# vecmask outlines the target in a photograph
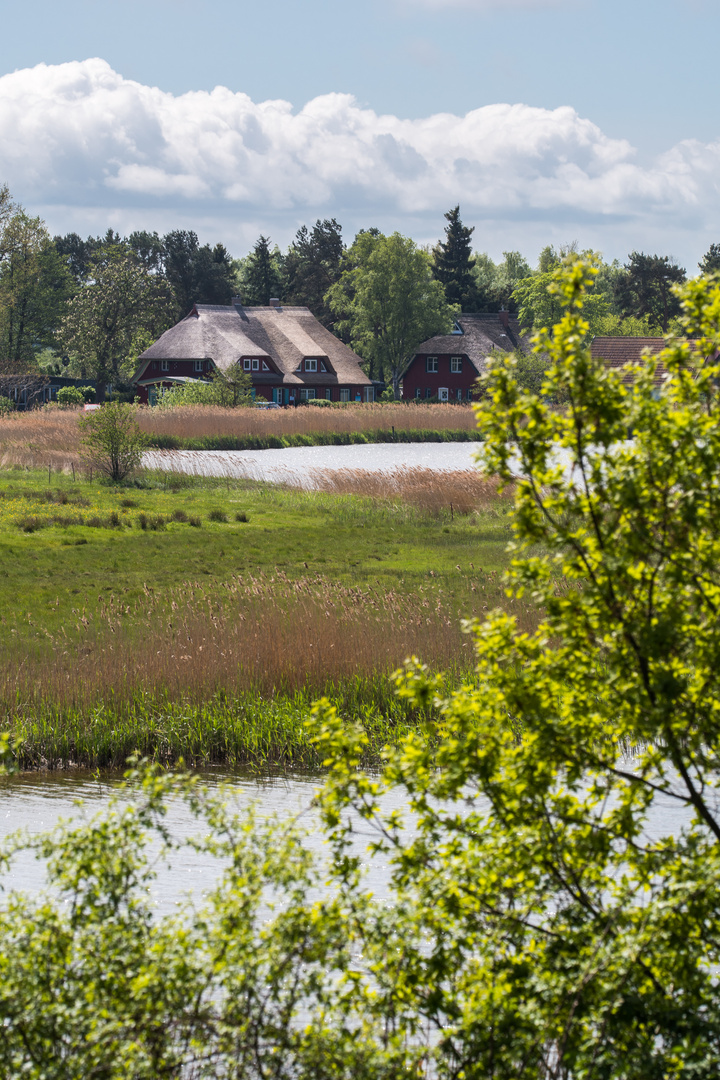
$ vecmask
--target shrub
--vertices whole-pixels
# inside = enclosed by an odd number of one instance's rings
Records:
[[[249,522],[249,517],[246,512],[242,511],[238,511],[235,515],[235,522],[245,523]]]
[[[188,516],[184,510],[180,509],[174,509],[172,516],[172,520],[179,523],[186,523],[188,520]]]
[[[112,402],[80,419],[79,423],[83,436],[81,443],[81,456],[88,465],[102,473],[115,483],[122,481],[140,466],[145,438],[136,421],[134,407],[122,402]]]
[[[64,406],[79,406],[84,404],[86,400],[83,392],[80,388],[73,386],[66,386],[60,388],[57,393],[57,403]]]
[[[213,522],[225,523],[229,520],[226,512],[220,509],[215,508],[210,511],[208,515],[208,519]]]

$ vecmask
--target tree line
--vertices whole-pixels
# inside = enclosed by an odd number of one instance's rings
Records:
[[[137,230],[124,237],[110,228],[103,235],[84,239],[75,232],[51,237],[43,221],[13,201],[7,186],[0,188],[0,364],[5,380],[32,372],[85,378],[97,384],[100,396],[108,384],[130,393],[129,381],[139,356],[161,333],[187,314],[195,303],[226,305],[238,294],[245,306],[266,305],[276,296],[285,304],[304,306],[362,356],[368,376],[389,383],[397,394],[402,371],[418,344],[431,335],[449,331],[456,314],[505,310],[516,313],[524,329],[553,325],[561,311],[553,282],[558,269],[580,256],[593,262],[598,270],[585,306],[592,334],[656,335],[671,330],[679,311],[673,286],[686,280],[686,271],[670,257],[633,251],[625,264],[605,261],[599,252],[578,250],[578,244],[544,248],[534,269],[519,251],[506,251],[499,262],[472,247],[473,228],[463,224],[458,205],[447,212],[443,238],[430,250],[397,232],[387,236],[375,228],[363,229],[347,245],[335,217],[302,226],[285,252],[262,234],[246,257],[234,258],[222,243],[201,245],[194,230],[174,230],[164,234]],[[704,272],[720,271],[720,244],[712,244],[698,267]]]

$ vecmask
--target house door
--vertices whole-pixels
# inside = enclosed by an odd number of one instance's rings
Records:
[[[438,389],[438,398],[440,402],[448,402],[448,388],[442,388],[442,387]]]

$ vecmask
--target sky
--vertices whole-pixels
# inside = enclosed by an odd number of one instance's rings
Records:
[[[203,241],[224,243],[235,256],[246,254],[261,232],[284,248],[302,223],[335,216],[349,241],[362,226],[399,231],[422,243],[435,243],[442,233],[444,212],[459,203],[464,223],[475,226],[474,245],[499,260],[505,250],[521,250],[532,263],[543,246],[574,241],[623,261],[632,249],[673,255],[692,273],[709,244],[720,241],[720,122],[716,52],[720,26],[718,0],[309,0],[231,0],[62,0],[36,0],[5,10],[0,48],[0,178],[28,211],[44,218],[51,233],[195,229]]]

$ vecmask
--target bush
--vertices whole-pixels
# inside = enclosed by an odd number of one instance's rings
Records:
[[[81,456],[86,463],[116,483],[131,475],[140,466],[145,440],[135,418],[135,407],[122,402],[111,402],[81,418],[79,423],[83,436],[81,442]]]
[[[212,522],[225,523],[229,520],[226,512],[220,509],[212,509],[208,515],[208,519]]]
[[[60,388],[57,393],[57,403],[64,406],[80,406],[84,404],[86,400],[82,389],[74,386],[66,386]]]

